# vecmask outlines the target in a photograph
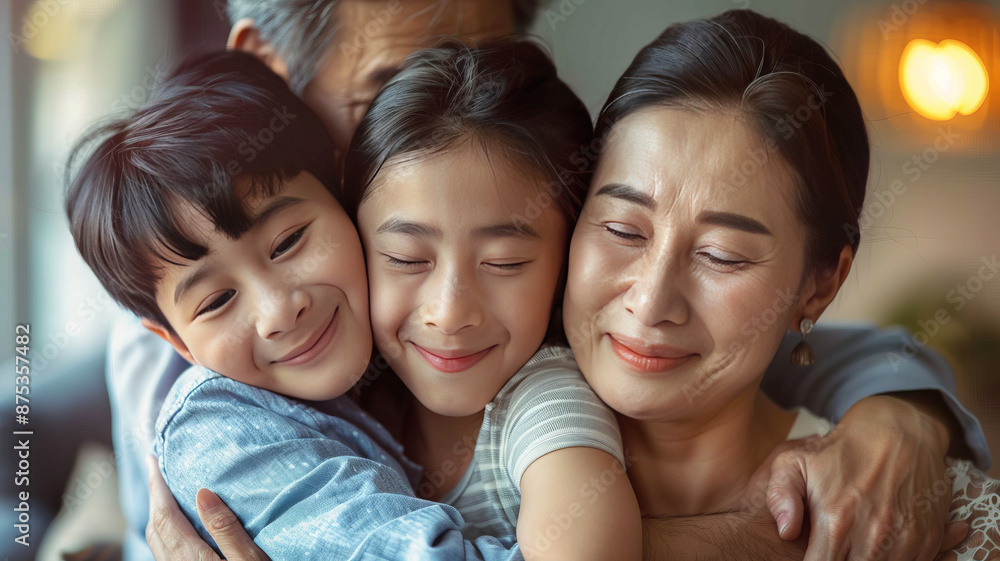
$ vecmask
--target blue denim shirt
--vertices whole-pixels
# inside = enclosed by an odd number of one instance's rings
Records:
[[[156,451],[164,478],[185,513],[205,540],[214,544],[198,520],[194,497],[199,487],[211,488],[227,503],[257,543],[272,559],[371,559],[400,560],[521,559],[515,536],[481,537],[470,543],[461,535],[462,517],[453,507],[415,498],[411,485],[419,476],[419,467],[406,459],[387,431],[346,397],[320,403],[305,403],[237,382],[200,367],[192,367],[182,374],[168,395],[156,424]]]

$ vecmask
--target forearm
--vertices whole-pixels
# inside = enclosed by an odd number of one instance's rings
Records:
[[[964,409],[954,396],[955,387],[952,369],[940,355],[925,346],[915,345],[908,333],[903,329],[884,330],[858,325],[852,326],[818,326],[808,338],[816,350],[817,363],[810,367],[795,367],[789,364],[788,355],[797,338],[786,337],[764,379],[762,387],[769,396],[784,407],[804,406],[826,418],[840,420],[851,407],[867,397],[889,394],[921,406],[925,413],[937,419],[949,434],[953,452],[960,457],[973,457],[979,466],[989,466],[990,459],[984,435],[978,421]],[[928,391],[938,394],[937,398],[927,396]]]
[[[784,541],[779,537],[773,521],[769,516],[752,515],[744,512],[725,512],[704,515],[659,517],[649,516],[643,518],[643,558],[647,561],[671,561],[680,559],[695,561],[741,561],[745,560],[776,561],[800,561],[805,554],[807,542],[804,536],[795,541]]]

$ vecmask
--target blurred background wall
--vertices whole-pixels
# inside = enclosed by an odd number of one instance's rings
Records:
[[[561,72],[596,115],[610,89],[636,52],[672,22],[712,15],[731,8],[750,8],[779,19],[829,45],[855,86],[868,117],[874,153],[868,205],[862,223],[863,242],[848,283],[822,320],[862,320],[884,325],[903,324],[915,333],[915,345],[928,344],[946,355],[958,371],[960,397],[983,420],[994,451],[1000,451],[1000,276],[984,265],[1000,257],[1000,3],[921,0],[850,0],[815,2],[777,0],[552,0],[542,9],[532,31],[548,42]],[[0,23],[8,40],[0,55],[0,163],[0,328],[9,342],[0,343],[0,359],[5,377],[0,389],[0,417],[13,416],[12,372],[14,324],[30,322],[33,356],[32,413],[55,422],[34,427],[32,488],[32,543],[36,545],[62,500],[102,496],[108,501],[109,539],[114,539],[113,476],[104,466],[113,465],[114,456],[104,447],[92,453],[94,463],[66,483],[82,439],[109,444],[109,416],[103,374],[105,340],[116,308],[79,258],[68,233],[63,208],[63,163],[71,143],[97,118],[140,106],[153,83],[186,53],[223,46],[228,30],[223,0],[9,0],[0,9]],[[975,111],[936,121],[913,110],[900,89],[898,70],[903,48],[918,37],[935,44],[950,38],[961,41],[977,53],[994,84]],[[0,487],[0,555],[8,559],[32,558],[19,549],[11,551],[11,479],[5,472]],[[12,436],[3,437],[3,469],[12,464]],[[904,363],[909,349],[900,348],[899,357]]]

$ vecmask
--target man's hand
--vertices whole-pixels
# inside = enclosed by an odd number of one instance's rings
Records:
[[[211,547],[203,541],[181,511],[160,473],[154,458],[150,455],[147,459],[150,493],[150,515],[146,530],[146,539],[157,561],[221,561],[219,557]],[[257,547],[229,508],[211,491],[200,489],[196,497],[198,513],[202,523],[216,542],[228,561],[270,561],[269,557]]]
[[[799,538],[805,513],[803,499],[808,503],[810,530],[806,561],[874,560],[932,560],[938,553],[952,548],[963,539],[968,526],[962,523],[945,527],[952,497],[950,480],[945,473],[944,458],[949,446],[948,428],[915,404],[889,396],[874,396],[861,401],[851,408],[836,428],[823,438],[809,440],[804,445],[777,453],[772,464],[766,502],[783,539]]]

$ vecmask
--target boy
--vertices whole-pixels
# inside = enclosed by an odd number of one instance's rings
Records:
[[[114,299],[142,318],[145,326],[172,344],[194,366],[182,375],[170,392],[157,423],[157,447],[161,471],[189,518],[195,520],[194,492],[203,484],[240,501],[236,513],[264,551],[274,558],[399,556],[403,552],[423,558],[482,556],[491,559],[520,557],[512,539],[479,538],[474,546],[460,537],[461,518],[453,508],[413,498],[411,483],[419,472],[385,431],[344,395],[366,370],[372,349],[364,260],[357,232],[339,203],[339,175],[334,163],[332,141],[315,115],[265,65],[249,54],[229,52],[207,56],[182,66],[134,116],[107,124],[83,139],[70,161],[76,160],[86,146],[96,145],[70,184],[66,205],[70,226],[79,251]],[[289,465],[281,459],[291,447],[300,447],[311,460]]]

